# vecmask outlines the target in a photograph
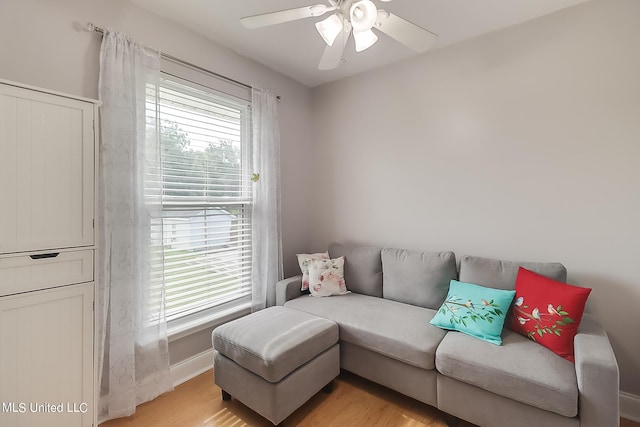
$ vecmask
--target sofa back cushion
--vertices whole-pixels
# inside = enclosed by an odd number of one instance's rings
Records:
[[[436,310],[440,307],[446,298],[450,281],[457,278],[456,262],[454,252],[426,252],[388,248],[384,248],[381,253],[383,276],[383,298]]]
[[[560,263],[523,262],[509,261],[472,256],[463,256],[460,261],[459,281],[499,289],[514,290],[519,267],[523,267],[529,270],[557,281],[566,282],[567,274],[566,268]]]
[[[382,297],[383,293],[382,284],[382,273],[381,248],[369,246],[359,246],[350,244],[332,243],[329,247],[329,254],[332,259],[345,256],[344,273],[345,284],[349,291],[377,297]]]

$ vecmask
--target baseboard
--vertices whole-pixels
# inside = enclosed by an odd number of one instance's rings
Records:
[[[213,349],[210,349],[184,360],[170,366],[170,375],[173,386],[175,387],[213,368]]]
[[[636,422],[640,422],[640,396],[627,393],[621,391],[619,395],[620,399],[620,414],[622,418],[625,418]]]

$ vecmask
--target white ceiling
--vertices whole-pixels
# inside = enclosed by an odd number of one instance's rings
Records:
[[[313,23],[325,17],[312,18],[249,31],[241,26],[239,21],[241,17],[299,7],[324,2],[320,0],[129,0],[142,7],[191,29],[220,44],[257,61],[310,87],[332,81],[414,56],[413,51],[384,35],[380,35],[379,40],[372,48],[356,54],[351,37],[345,52],[346,62],[336,69],[327,71],[318,70],[317,65],[325,46]],[[439,35],[435,49],[529,20],[588,0],[395,0],[386,4],[375,0],[376,5],[417,24]]]

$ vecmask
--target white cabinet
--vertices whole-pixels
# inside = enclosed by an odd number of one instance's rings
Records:
[[[95,423],[94,302],[94,277],[97,141],[95,129],[99,102],[0,80],[0,426],[16,426],[90,427]]]
[[[93,284],[89,283],[26,293],[0,298],[0,400],[3,406],[0,416],[0,425],[16,427],[51,426],[70,427],[91,426],[93,421],[93,305]]]
[[[94,276],[94,265],[93,261],[94,251],[89,249],[60,252],[50,252],[41,254],[19,255],[0,257],[0,296],[56,287],[78,283],[91,282]]]
[[[0,83],[0,191],[2,207],[0,211],[0,253],[28,251],[93,245],[94,193],[94,104],[84,101]]]

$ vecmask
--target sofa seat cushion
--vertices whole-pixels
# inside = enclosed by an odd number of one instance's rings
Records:
[[[324,298],[316,298],[306,295],[289,301],[285,304],[285,308],[293,308],[335,321],[339,327],[340,340],[381,354],[419,368],[428,369],[435,369],[435,350],[444,337],[446,332],[428,323],[435,314],[435,310],[404,304],[389,300],[353,293],[345,295]]]
[[[503,346],[497,346],[457,332],[449,333],[442,341],[436,352],[436,368],[441,374],[457,380],[514,400],[568,417],[576,417],[578,406],[578,391],[575,367],[572,363],[530,340],[512,331],[505,329],[502,336]]]

